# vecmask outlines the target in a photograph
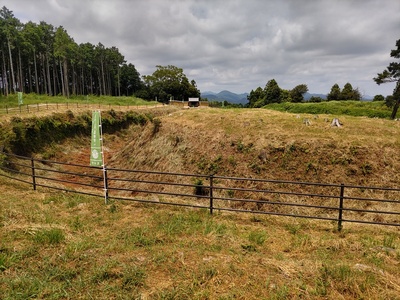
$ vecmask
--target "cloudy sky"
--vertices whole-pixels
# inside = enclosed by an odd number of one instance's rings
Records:
[[[95,44],[101,43],[108,47],[116,46],[125,57],[126,61],[133,64],[142,76],[154,73],[156,65],[172,65],[182,68],[189,79],[194,79],[202,92],[228,90],[238,93],[248,92],[260,86],[264,87],[269,80],[275,79],[281,88],[290,89],[299,84],[307,83],[310,93],[328,93],[334,83],[338,83],[341,89],[348,81],[364,95],[391,94],[395,84],[376,85],[372,78],[385,69],[394,59],[390,57],[390,50],[395,48],[395,43],[400,37],[400,0],[395,0],[0,0],[0,6],[4,6],[13,11],[14,15],[24,23],[45,21],[55,26],[63,26],[77,43],[89,42]]]

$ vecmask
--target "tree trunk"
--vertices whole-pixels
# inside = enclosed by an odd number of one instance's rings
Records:
[[[120,79],[120,66],[118,66],[118,94],[119,98],[121,96],[121,92]]]
[[[400,105],[400,98],[397,99],[392,111],[391,118],[393,121],[396,117],[396,116],[398,109]]]
[[[88,94],[86,92],[85,86],[85,82],[84,69],[82,66],[81,71],[81,75],[80,86],[81,84],[80,91],[82,95]]]
[[[102,58],[101,60],[101,69],[102,79],[103,91],[103,95],[106,95],[106,88],[105,81],[104,66]]]
[[[396,103],[395,104],[393,108],[392,115],[391,113],[391,118],[393,121],[396,117],[397,112],[400,105],[400,80],[399,80],[396,85],[396,89],[395,87],[393,94],[393,97],[397,97]]]
[[[63,59],[64,76],[64,81],[65,87],[66,97],[69,98],[69,90],[68,73],[68,67],[66,58]]]
[[[21,92],[25,92],[25,82],[24,77],[25,77],[23,73],[22,66],[22,62],[20,49],[18,50],[19,58],[19,75],[20,73],[19,80],[19,91]]]
[[[72,65],[72,95],[76,95],[77,93],[76,89],[77,90],[76,78],[75,67],[73,63]]]
[[[62,66],[61,61],[59,61],[60,72],[61,84],[62,95],[64,96],[66,95],[65,92],[64,80]]]
[[[33,92],[32,91],[32,75],[31,66],[29,62],[28,65],[28,77],[29,77],[28,81],[29,89],[29,93]]]
[[[5,59],[4,53],[2,50],[3,66],[3,84],[4,94],[7,98],[8,94],[8,84],[7,75]]]
[[[57,95],[57,74],[56,70],[57,66],[56,65],[55,59],[53,56],[53,91],[54,95]]]
[[[90,73],[90,94],[93,95],[93,75],[91,70]]]
[[[51,84],[50,68],[49,63],[48,55],[47,53],[45,54],[46,60],[46,71],[47,75],[48,89],[48,95],[52,96],[53,94]]]
[[[43,80],[44,89],[43,94],[48,94],[48,85],[51,83],[48,83],[46,78],[45,63],[45,57],[43,53],[41,56],[41,63],[42,69],[41,73]]]
[[[34,64],[35,80],[35,86],[36,94],[39,94],[39,86],[38,77],[37,68],[36,53],[34,49]]]
[[[16,88],[14,72],[13,65],[11,50],[11,48],[10,43],[8,38],[7,37],[8,45],[9,54],[10,62],[11,74],[12,84],[12,88],[14,92],[15,94],[16,92]]]

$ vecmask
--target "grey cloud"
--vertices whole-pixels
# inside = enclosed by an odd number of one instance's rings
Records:
[[[31,20],[37,22],[43,20],[56,26],[62,25],[77,42],[103,43],[106,47],[117,46],[127,61],[134,64],[142,75],[150,74],[155,70],[155,66],[172,64],[182,68],[189,78],[195,80],[201,90],[213,90],[217,92],[223,89],[229,89],[235,92],[247,92],[263,85],[274,77],[282,88],[291,88],[298,84],[307,83],[311,92],[327,93],[335,82],[341,85],[347,82],[371,95],[392,93],[393,86],[377,86],[371,79],[386,67],[391,60],[389,54],[399,36],[400,20],[400,0],[276,0],[268,1],[246,0],[169,0],[88,0],[84,1],[76,0],[63,1],[57,0],[4,0],[6,6],[24,22]]]

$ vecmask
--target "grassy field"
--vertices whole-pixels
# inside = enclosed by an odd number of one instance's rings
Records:
[[[104,204],[102,199],[88,198],[71,194],[42,191],[34,192],[0,177],[1,186],[0,281],[1,299],[358,299],[399,299],[400,291],[399,267],[400,257],[399,231],[394,229],[350,224],[339,234],[334,228],[334,224],[277,217],[264,217],[224,213],[211,216],[206,211],[119,203]]]
[[[22,184],[0,177],[0,299],[286,299],[400,299],[400,236],[398,228],[346,223],[342,232],[336,230],[336,224],[328,222],[243,214],[217,213],[212,216],[201,210],[116,202],[105,205],[102,199],[44,190],[32,191]],[[399,187],[400,122],[332,114],[294,114],[261,109],[184,109],[159,107],[158,121],[143,126],[135,125],[118,133],[104,136],[108,166],[114,167],[203,174],[209,172],[224,175],[292,180],[363,184]],[[90,137],[79,136],[50,146],[35,156],[40,157],[50,152],[60,161],[80,162],[78,157],[87,157]],[[343,127],[330,127],[330,120],[338,116]]]

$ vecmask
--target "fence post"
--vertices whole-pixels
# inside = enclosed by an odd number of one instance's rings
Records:
[[[36,184],[35,169],[34,160],[35,159],[31,158],[31,165],[32,177],[33,189],[36,190]]]
[[[210,189],[209,193],[210,201],[209,210],[210,208],[210,213],[212,216],[213,212],[213,176],[215,175],[210,175],[209,179],[210,183],[209,185]]]
[[[104,185],[104,190],[105,204],[108,204],[108,183],[107,170],[105,165],[103,165],[103,169]]]
[[[342,182],[340,189],[340,195],[339,208],[338,225],[338,231],[341,231],[342,229],[342,217],[343,211],[344,193],[344,185]]]

